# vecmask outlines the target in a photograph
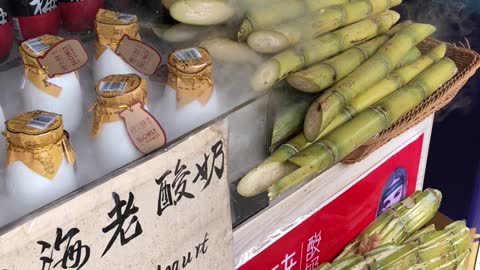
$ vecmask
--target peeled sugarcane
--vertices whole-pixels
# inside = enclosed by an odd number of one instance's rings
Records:
[[[198,25],[214,25],[224,23],[235,14],[235,10],[233,6],[226,1],[222,0],[176,0],[169,8],[170,15],[176,20],[185,24]]]
[[[242,43],[237,42],[227,38],[216,38],[214,39],[205,40],[200,43],[200,47],[206,48],[214,59],[220,60],[224,62],[231,63],[246,63],[254,65],[259,65],[262,61],[262,56],[253,51],[249,47]]]
[[[421,228],[436,215],[442,199],[442,195],[440,191],[433,189],[427,189],[422,192],[416,192],[404,200],[388,210],[381,215],[369,226],[337,256],[336,260],[347,258],[356,254],[363,255],[361,248],[366,239],[377,236],[379,241],[379,246],[387,244],[401,244],[411,235]]]
[[[444,58],[421,74],[412,82],[408,85],[396,91],[370,108],[362,112],[321,139],[308,147],[289,159],[290,162],[301,167],[273,184],[269,189],[269,197],[272,199],[277,197],[288,189],[306,179],[331,167],[384,129],[389,127],[402,116],[411,110],[425,99],[434,93],[442,85],[455,75],[457,70],[454,62],[448,58]]]
[[[354,46],[386,32],[399,18],[399,13],[392,11],[388,11],[383,13],[319,37],[313,40],[303,43],[296,47],[285,51],[268,60],[259,67],[254,74],[251,80],[251,86],[256,91],[263,91],[268,89],[291,73],[328,58]]]
[[[316,140],[324,136],[342,124],[350,120],[356,115],[376,102],[382,99],[408,83],[427,68],[444,57],[446,52],[446,45],[442,43],[431,50],[424,56],[415,61],[396,70],[384,79],[372,87],[358,95],[348,104],[344,108],[320,134]]]
[[[290,85],[296,89],[304,92],[313,93],[319,92],[329,87],[352,72],[370,57],[386,42],[399,31],[412,23],[407,21],[396,26],[384,34],[377,37],[371,40],[349,49],[338,55],[318,64],[313,65],[306,69],[292,74],[287,77],[287,80]],[[414,57],[417,52],[409,52],[408,62],[410,57]]]
[[[304,129],[304,134],[308,141],[314,141],[319,135],[332,121],[337,114],[356,96],[383,79],[392,71],[407,54],[410,50],[436,30],[433,25],[414,23],[404,28],[378,50],[375,55],[370,58],[353,72],[333,86],[319,97],[310,107],[305,118]]]
[[[250,34],[247,41],[250,47],[258,52],[265,53],[277,53],[295,45],[304,40],[309,40],[339,28],[359,21],[395,6],[401,4],[402,0],[368,0],[364,1],[355,1],[342,5],[333,6],[308,14],[305,18],[299,19],[275,26],[270,29],[256,31]]]
[[[350,2],[350,0],[324,0],[320,1],[316,0],[285,0],[280,2],[265,6],[256,9],[252,9],[249,11],[238,32],[238,37],[239,41],[243,41],[254,31],[271,27],[280,23],[297,18],[307,13],[314,12],[330,6],[344,4]]]
[[[319,136],[315,141],[320,139],[327,134],[342,124],[351,119],[354,115],[370,106],[381,99],[409,82],[434,62],[439,60],[445,55],[446,46],[443,44],[434,48],[425,56],[423,56],[414,62],[395,71],[388,77],[366,91],[376,98],[358,96],[354,99],[348,110],[336,117],[332,122]],[[294,171],[297,167],[285,161],[310,145],[312,143],[307,141],[303,133],[300,133],[278,149],[262,163],[242,178],[236,190],[243,196],[254,196],[266,191],[268,187],[281,178]],[[286,118],[292,122],[282,121],[286,123],[292,123],[291,127],[298,121],[303,118],[299,117],[292,120],[292,116],[297,116],[292,114]],[[286,132],[285,123],[282,133]],[[304,107],[299,109],[305,111]]]

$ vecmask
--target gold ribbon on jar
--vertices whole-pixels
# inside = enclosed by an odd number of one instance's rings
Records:
[[[65,157],[67,162],[73,166],[75,165],[76,159],[75,153],[71,144],[64,132],[62,116],[55,114],[42,111],[32,111],[18,116],[6,122],[6,132],[3,133],[7,141],[7,166],[19,161],[26,165],[30,170],[43,177],[50,180],[54,179]],[[36,120],[39,115],[53,117],[56,119],[44,129],[35,128],[28,125]]]
[[[57,98],[61,95],[62,88],[47,81],[50,79],[46,71],[46,67],[40,65],[37,60],[40,57],[44,56],[49,47],[63,40],[63,38],[50,35],[43,35],[43,36],[23,42],[20,47],[20,55],[24,65],[25,79],[29,81],[37,88],[49,95]],[[79,77],[78,72],[75,73],[78,79]],[[60,78],[61,75],[55,76]],[[33,50],[37,48],[37,51]]]
[[[100,9],[96,15],[95,26],[96,34],[97,38],[95,56],[97,60],[105,51],[108,48],[115,52],[123,36],[126,34],[132,39],[141,40],[138,29],[138,23],[136,15],[125,14],[104,9]]]
[[[168,85],[176,91],[177,108],[183,107],[197,100],[204,107],[209,101],[213,93],[214,86],[214,82],[212,78],[212,58],[207,50],[199,47],[175,51],[169,55],[168,68],[169,72],[168,77]]]
[[[127,109],[131,109],[132,106],[137,103],[147,104],[147,82],[136,74],[128,74],[124,75],[110,75],[96,83],[96,89],[98,96],[96,102],[88,111],[94,113],[91,134],[92,138],[98,136],[101,132],[102,127],[104,123],[114,122],[122,120],[120,113]]]

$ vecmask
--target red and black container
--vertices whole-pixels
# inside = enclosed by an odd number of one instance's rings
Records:
[[[11,9],[10,4],[8,0],[0,0],[0,62],[4,61],[8,56],[10,52],[13,42],[13,29]]]
[[[93,29],[96,14],[100,8],[104,8],[104,0],[59,0],[59,6],[60,8],[63,27],[70,32],[83,32],[88,30]]]
[[[22,41],[37,37],[44,34],[57,35],[59,30],[61,18],[60,14],[60,10],[58,7],[58,0],[10,0],[11,6],[13,10],[13,25],[15,30],[16,38],[21,41]]]

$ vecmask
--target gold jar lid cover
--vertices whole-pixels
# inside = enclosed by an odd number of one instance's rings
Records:
[[[54,178],[58,171],[65,155],[69,163],[73,165],[75,162],[75,154],[68,139],[64,133],[62,116],[57,114],[43,111],[33,111],[15,117],[6,122],[6,131],[4,135],[7,141],[7,164],[11,164],[18,161],[22,162],[33,171],[42,176],[50,180]]]
[[[135,74],[126,74],[124,75],[111,75],[104,78],[96,83],[96,90],[98,97],[96,102],[89,111],[94,112],[94,117],[92,131],[92,136],[96,136],[99,135],[103,123],[121,121],[120,112],[126,109],[130,109],[130,107],[137,103],[147,104],[147,82],[139,76]]]
[[[23,64],[35,67],[41,68],[40,64],[37,61],[38,58],[44,56],[46,52],[51,47],[57,43],[63,40],[63,38],[57,36],[49,35],[43,35],[38,37],[22,42],[20,46],[20,55],[22,59]]]
[[[206,49],[199,47],[195,48],[192,48],[177,50],[171,53],[168,60],[169,66],[183,73],[190,74],[196,74],[204,70],[208,67],[212,65],[212,59],[209,53]]]
[[[198,47],[174,51],[169,55],[168,68],[169,72],[168,77],[168,85],[176,91],[176,101],[177,108],[181,108],[197,100],[204,107],[209,101],[213,94],[214,86],[214,82],[212,78],[212,59],[208,51],[204,48]]]
[[[96,56],[97,60],[101,56],[108,46],[112,51],[116,51],[120,41],[124,35],[128,35],[130,38],[140,40],[140,36],[138,32],[138,24],[137,17],[134,15],[116,12],[104,9],[100,9],[96,15],[95,26],[95,30],[97,35],[96,52]]]
[[[21,56],[25,71],[25,78],[31,82],[35,87],[49,95],[57,98],[61,95],[62,88],[49,82],[49,77],[45,69],[38,63],[37,59],[45,55],[49,48],[63,40],[63,38],[50,35],[44,35],[39,37],[25,41],[20,46],[20,56]],[[75,72],[78,79],[78,72]]]

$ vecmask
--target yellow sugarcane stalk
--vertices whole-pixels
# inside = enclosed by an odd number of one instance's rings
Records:
[[[409,24],[400,24],[388,32],[373,39],[347,50],[340,54],[327,60],[309,67],[301,71],[292,74],[287,77],[288,83],[293,87],[298,90],[309,93],[316,93],[328,88],[338,81],[344,78],[366,61],[390,38],[399,31]],[[413,48],[407,55],[401,64],[407,63],[419,57],[420,52],[417,48]]]
[[[339,28],[359,21],[395,6],[401,4],[402,0],[368,0],[364,1],[355,1],[342,5],[331,6],[306,15],[304,18],[298,19],[281,24],[268,29],[256,31],[250,34],[247,41],[250,47],[258,52],[265,53],[277,53],[295,45],[304,40],[309,40]]]
[[[308,147],[289,159],[290,162],[301,167],[296,170],[272,185],[269,189],[269,196],[272,200],[289,189],[302,181],[326,170],[331,167],[384,129],[389,127],[402,116],[411,110],[436,91],[442,85],[455,75],[457,70],[454,62],[448,58],[444,58],[426,70],[408,85],[396,91],[370,108],[362,112],[321,139]]]
[[[356,97],[352,102],[348,110],[337,116],[327,128],[319,135],[315,141],[319,140],[337,127],[351,119],[355,115],[394,91],[408,83],[428,67],[436,61],[440,60],[445,54],[446,48],[445,44],[441,44],[432,49],[427,55],[421,57],[412,63],[396,70],[388,77],[367,91],[371,96],[362,94]],[[258,166],[242,178],[236,190],[243,196],[254,196],[266,191],[270,185],[293,171],[297,168],[286,161],[291,157],[310,145],[312,143],[307,141],[302,132],[281,146],[274,153]],[[291,122],[297,123],[290,118],[289,118]]]
[[[304,134],[308,141],[314,141],[319,135],[354,97],[385,78],[399,63],[407,54],[410,50],[436,30],[433,25],[415,23],[403,29],[377,51],[376,54],[369,59],[358,68],[324,93],[310,106],[305,119],[304,128]]]
[[[271,27],[280,23],[297,18],[307,13],[317,11],[329,6],[347,3],[351,0],[324,0],[320,1],[316,0],[285,0],[280,2],[253,9],[249,9],[243,22],[238,32],[238,37],[239,41],[243,41],[254,31]]]
[[[254,74],[251,80],[251,86],[254,91],[263,91],[268,89],[291,73],[313,64],[321,61],[352,47],[356,45],[364,42],[378,35],[386,32],[399,18],[399,14],[393,11],[388,11],[378,15],[345,27],[312,40],[301,44],[294,48],[285,51],[276,55],[261,65]]]

